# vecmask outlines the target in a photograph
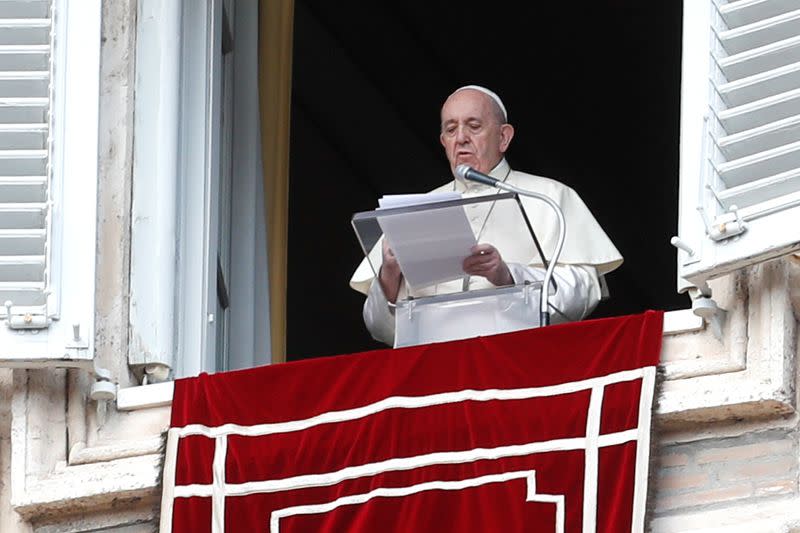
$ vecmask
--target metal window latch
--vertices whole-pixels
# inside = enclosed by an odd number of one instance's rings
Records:
[[[747,228],[746,224],[740,216],[737,206],[733,205],[728,212],[716,217],[714,221],[707,229],[709,237],[715,241],[719,241],[737,236],[745,232]]]
[[[6,324],[9,329],[16,330],[25,330],[46,329],[50,324],[46,305],[33,308],[27,308],[15,307],[12,301],[8,300],[3,303],[6,310]]]

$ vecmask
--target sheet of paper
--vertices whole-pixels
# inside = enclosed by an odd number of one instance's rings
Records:
[[[470,254],[470,249],[477,243],[463,206],[438,208],[377,218],[386,239],[397,258],[405,279],[413,290],[439,283],[461,278],[464,274],[462,267],[463,260]],[[379,200],[380,208],[384,209],[460,199],[461,195],[455,192],[385,196]]]

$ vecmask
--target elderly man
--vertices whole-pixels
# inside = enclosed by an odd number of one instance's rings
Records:
[[[506,183],[550,197],[563,209],[567,227],[566,240],[554,274],[558,288],[551,298],[551,304],[554,309],[553,322],[579,320],[589,315],[600,300],[601,292],[598,277],[618,267],[622,262],[622,257],[574,190],[554,180],[512,170],[504,157],[514,135],[514,128],[508,121],[505,107],[497,94],[483,87],[471,85],[459,88],[448,97],[441,110],[441,141],[455,179],[435,191],[460,191],[465,198],[498,193],[497,189],[485,185],[462,181],[455,173],[457,166],[464,164]],[[542,281],[545,271],[538,256],[521,262],[505,262],[499,250],[517,250],[530,243],[517,242],[519,234],[499,225],[500,213],[490,209],[482,220],[476,223],[479,242],[463,262],[463,271],[470,276],[469,289],[509,285],[526,281]],[[394,343],[394,303],[406,295],[400,266],[384,241],[378,281],[365,259],[351,279],[351,287],[367,295],[363,313],[366,326],[375,339],[390,345]],[[523,197],[523,206],[546,252],[554,250],[557,234],[557,220],[552,211],[536,200]]]

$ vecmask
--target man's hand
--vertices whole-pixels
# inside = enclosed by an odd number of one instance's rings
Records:
[[[513,284],[513,280],[508,267],[495,247],[489,244],[479,244],[471,248],[471,255],[466,258],[463,263],[463,269],[466,274],[485,277],[489,281],[496,286],[500,286]]]
[[[395,303],[397,299],[402,278],[402,274],[395,255],[389,247],[388,242],[384,239],[382,245],[382,252],[383,256],[382,265],[379,274],[379,280],[385,296],[390,303]]]

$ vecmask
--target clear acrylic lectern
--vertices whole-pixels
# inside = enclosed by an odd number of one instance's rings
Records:
[[[395,347],[408,346],[495,334],[537,327],[541,324],[540,301],[542,281],[516,281],[513,285],[496,287],[483,277],[465,275],[460,269],[460,262],[470,253],[467,247],[457,262],[458,268],[444,266],[450,237],[445,230],[439,231],[437,221],[464,214],[475,241],[496,246],[506,264],[523,266],[536,264],[547,267],[548,263],[517,193],[503,193],[491,195],[356,213],[352,218],[352,225],[376,281],[380,272],[384,233],[391,248],[394,228],[404,228],[403,255],[399,244],[395,253],[404,278],[396,303],[393,307],[395,319]],[[421,253],[414,254],[408,247]]]

